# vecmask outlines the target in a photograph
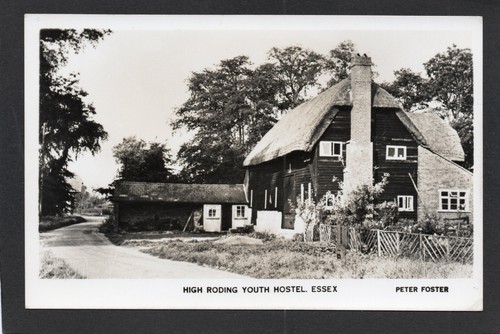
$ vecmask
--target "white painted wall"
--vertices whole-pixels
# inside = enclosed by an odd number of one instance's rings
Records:
[[[305,229],[305,225],[302,219],[298,216],[296,216],[294,225],[294,229],[281,229],[282,219],[282,213],[278,211],[257,211],[257,217],[256,224],[254,228],[256,232],[266,233],[270,233],[279,236],[287,238],[292,238],[295,234],[299,233],[303,233]]]

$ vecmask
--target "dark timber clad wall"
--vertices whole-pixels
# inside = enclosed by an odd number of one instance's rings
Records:
[[[277,210],[282,211],[286,200],[283,191],[283,178],[288,175],[293,175],[295,179],[295,196],[300,196],[301,184],[304,184],[305,191],[307,191],[307,183],[312,182],[315,201],[320,200],[328,190],[335,194],[339,189],[338,182],[332,182],[334,175],[339,181],[343,181],[344,163],[337,158],[325,157],[320,157],[317,143],[312,154],[306,153],[294,152],[282,158],[250,167],[249,172],[249,194],[253,189],[253,224],[257,216],[257,211],[264,210],[264,198],[265,190],[268,189],[268,199],[267,210]],[[374,177],[377,183],[382,177],[383,173],[390,173],[389,182],[379,201],[394,201],[398,195],[414,195],[414,212],[400,212],[401,218],[417,219],[417,194],[408,173],[412,175],[414,182],[417,183],[417,145],[411,135],[396,115],[394,109],[375,109],[372,113],[372,140],[374,144]],[[347,142],[350,138],[350,108],[342,108],[322,136],[319,141],[336,141]],[[407,147],[407,161],[398,160],[394,161],[386,160],[386,145],[402,145]],[[274,188],[278,186],[278,203],[274,203]],[[342,150],[345,162],[345,144]],[[272,203],[268,202],[270,194],[272,198]],[[289,171],[290,163],[292,169]]]
[[[372,139],[374,143],[374,153],[375,181],[378,182],[382,177],[383,173],[389,173],[388,183],[381,197],[380,201],[394,201],[398,195],[411,195],[414,199],[414,212],[400,212],[400,217],[404,218],[417,219],[417,210],[418,200],[417,193],[408,174],[409,172],[417,185],[418,150],[418,146],[409,132],[396,115],[394,109],[375,109],[372,114],[375,120],[372,124]],[[386,145],[399,145],[407,147],[407,160],[386,160]]]
[[[336,194],[339,189],[339,181],[343,181],[343,174],[345,159],[345,145],[343,145],[343,155],[344,163],[337,158],[331,157],[319,157],[319,141],[339,141],[345,143],[350,139],[350,109],[343,109],[339,111],[330,125],[319,140],[315,147],[315,161],[317,180],[315,195],[316,200],[318,201],[329,191]],[[336,183],[332,181],[334,177],[334,175],[337,179]]]

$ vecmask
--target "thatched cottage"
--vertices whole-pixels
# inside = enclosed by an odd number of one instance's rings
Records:
[[[338,181],[343,181],[345,194],[358,186],[380,180],[385,172],[390,174],[389,181],[382,196],[381,201],[396,201],[402,218],[417,219],[427,213],[434,213],[445,218],[472,217],[472,173],[460,166],[464,159],[464,153],[457,132],[434,113],[409,113],[404,111],[396,99],[378,85],[372,81],[371,60],[368,56],[353,56],[351,76],[287,113],[259,142],[243,162],[247,172],[245,183],[254,223],[261,216],[272,217],[266,211],[278,212],[283,228],[293,228],[296,213],[292,209],[297,200],[313,199],[317,201],[329,192],[336,193],[339,189]]]

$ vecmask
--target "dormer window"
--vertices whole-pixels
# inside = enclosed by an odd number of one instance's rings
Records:
[[[386,159],[389,160],[406,160],[407,156],[407,150],[406,146],[387,145],[386,150]]]
[[[320,141],[319,148],[319,155],[322,157],[337,157],[341,158],[342,154],[343,142],[331,141]]]

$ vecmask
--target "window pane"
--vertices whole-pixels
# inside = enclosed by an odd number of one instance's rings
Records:
[[[394,157],[395,155],[395,148],[391,147],[389,147],[388,150],[388,156],[390,157]]]
[[[441,194],[441,196],[448,196],[448,192],[446,191],[442,191]]]
[[[465,197],[466,193],[464,192],[460,192],[460,197]]]
[[[331,154],[331,143],[329,142],[323,141],[321,142],[320,143],[320,156],[330,156]]]
[[[404,148],[398,148],[398,157],[404,157],[404,150],[405,152]]]
[[[334,143],[333,146],[333,154],[336,155],[341,155],[341,144],[339,143]]]

